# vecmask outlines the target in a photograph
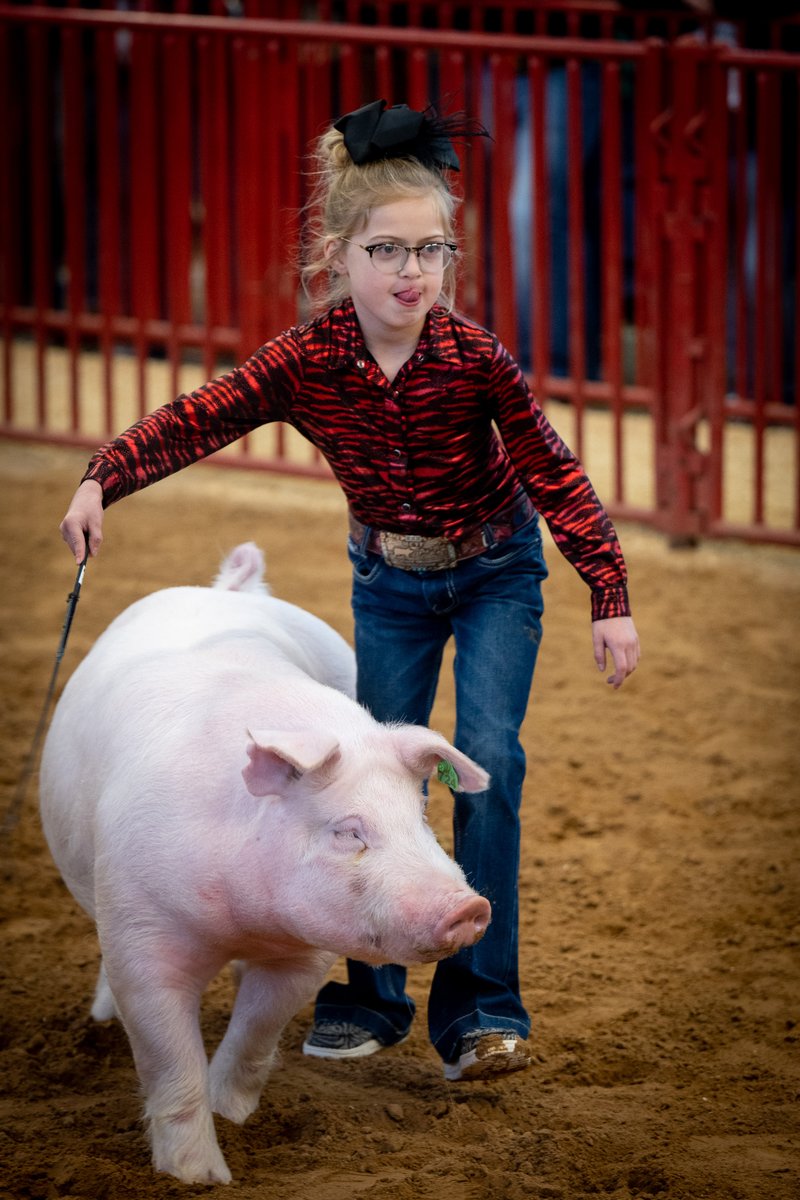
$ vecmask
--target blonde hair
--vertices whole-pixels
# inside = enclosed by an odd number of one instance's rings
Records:
[[[411,157],[387,158],[356,166],[345,146],[343,133],[331,128],[317,140],[314,152],[314,181],[311,195],[304,211],[305,219],[302,253],[301,278],[303,288],[316,310],[323,310],[340,303],[350,294],[348,277],[334,272],[326,249],[332,239],[351,238],[366,225],[372,210],[400,199],[431,196],[438,206],[446,239],[453,239],[455,212],[458,201],[449,188],[443,174]],[[440,300],[451,310],[454,304],[456,283],[453,261],[445,269]]]

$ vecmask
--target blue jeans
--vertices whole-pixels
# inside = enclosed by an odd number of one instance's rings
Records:
[[[518,970],[518,881],[520,830],[519,812],[526,761],[518,734],[526,712],[541,635],[542,600],[541,585],[547,574],[536,516],[510,538],[443,571],[407,571],[387,565],[382,558],[350,540],[359,700],[377,719],[427,725],[434,700],[444,647],[452,634],[455,642],[456,746],[491,773],[490,789],[476,794],[454,793],[454,855],[472,886],[492,903],[492,923],[480,942],[437,964],[427,1008],[430,1039],[445,1062],[455,1060],[460,1037],[481,1028],[509,1030],[527,1038],[531,1022],[520,998]],[[374,968],[348,960],[348,982],[325,984],[317,997],[316,1020],[353,1022],[369,1030],[388,1046],[407,1036],[416,1008],[405,990],[406,969],[396,965]]]

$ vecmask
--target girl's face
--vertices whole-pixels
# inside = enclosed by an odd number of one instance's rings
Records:
[[[419,337],[427,314],[439,297],[443,279],[443,267],[433,271],[421,269],[416,253],[410,253],[404,267],[390,273],[384,273],[375,266],[363,246],[387,243],[416,247],[432,242],[448,240],[439,206],[432,195],[406,198],[373,209],[364,227],[353,234],[351,242],[338,241],[332,244],[332,261],[335,269],[348,276],[351,296],[367,345]]]

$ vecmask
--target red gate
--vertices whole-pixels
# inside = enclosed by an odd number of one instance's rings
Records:
[[[647,149],[649,253],[657,282],[652,294],[657,309],[651,326],[662,340],[655,384],[659,399],[656,426],[657,498],[661,526],[680,537],[711,534],[800,543],[798,473],[800,438],[797,401],[800,378],[798,292],[798,62],[797,56],[682,45],[652,56],[647,82],[659,99]]]
[[[0,182],[0,302],[4,331],[2,435],[95,445],[152,408],[241,358],[303,311],[289,259],[306,190],[301,162],[311,140],[333,116],[379,95],[423,107],[430,99],[477,115],[493,130],[493,143],[467,154],[462,178],[463,310],[494,329],[529,371],[536,392],[583,459],[612,512],[651,522],[678,538],[728,534],[800,544],[798,384],[798,55],[737,50],[713,43],[708,30],[677,41],[619,41],[610,3],[593,5],[596,37],[539,36],[558,3],[535,6],[538,25],[524,25],[530,5],[506,3],[499,31],[440,29],[7,6],[0,14],[0,153],[8,166]],[[322,474],[326,465],[282,428],[258,432],[219,458],[233,464]],[[409,19],[451,21],[482,6],[408,4]],[[577,5],[563,33],[586,33],[586,6]]]

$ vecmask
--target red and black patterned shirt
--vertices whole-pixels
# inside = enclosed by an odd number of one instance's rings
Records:
[[[324,454],[357,520],[380,529],[462,540],[509,505],[521,483],[546,521],[558,547],[592,589],[592,619],[629,614],[625,565],[615,531],[578,460],[557,435],[531,394],[521,370],[494,335],[462,317],[433,307],[414,353],[390,383],[366,348],[351,301],[308,323],[287,330],[257,350],[243,365],[146,416],[94,455],[84,478],[101,483],[105,505],[195,462],[269,421],[284,421],[297,429]]]

